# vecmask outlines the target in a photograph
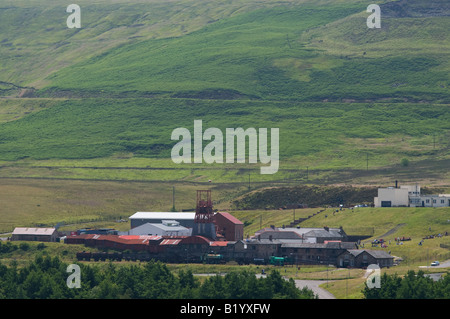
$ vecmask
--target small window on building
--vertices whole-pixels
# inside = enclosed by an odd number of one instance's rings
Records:
[[[433,203],[436,203],[436,199],[433,199]]]
[[[445,200],[443,199],[441,199],[441,204],[444,204],[445,202]]]
[[[430,200],[428,199],[426,199],[426,203],[430,203]]]

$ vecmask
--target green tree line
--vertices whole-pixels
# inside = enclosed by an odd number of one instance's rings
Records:
[[[450,276],[445,276],[439,280],[435,281],[429,277],[425,276],[424,272],[420,270],[416,274],[412,269],[403,277],[401,277],[396,274],[392,275],[387,275],[385,272],[381,277],[380,288],[369,288],[366,283],[366,286],[363,291],[364,297],[367,299],[450,299]]]
[[[64,263],[57,257],[44,256],[38,255],[35,260],[23,267],[18,267],[17,263],[13,262],[8,266],[0,263],[0,299],[189,299],[271,299],[275,298],[298,299],[311,299],[316,297],[312,291],[307,289],[298,289],[293,280],[286,280],[275,270],[264,278],[258,278],[252,273],[246,271],[229,273],[224,276],[212,276],[202,280],[198,278],[188,269],[176,273],[171,272],[165,264],[153,261],[143,264],[114,265],[114,264],[91,265],[80,263],[80,288],[68,288],[67,280],[71,273],[66,271],[68,264]]]

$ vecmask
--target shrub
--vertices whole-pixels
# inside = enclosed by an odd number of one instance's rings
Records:
[[[401,161],[401,165],[404,167],[410,166],[409,165],[409,160],[405,158],[404,157]]]
[[[28,251],[30,247],[31,246],[27,243],[25,242],[21,242],[23,243],[20,243],[19,248],[24,251]]]

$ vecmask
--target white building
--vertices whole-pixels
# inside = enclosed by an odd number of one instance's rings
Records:
[[[441,194],[437,195],[427,195],[411,196],[410,199],[410,206],[413,207],[450,207],[450,194]]]
[[[409,205],[409,193],[408,188],[401,188],[390,187],[386,188],[378,188],[378,197],[374,197],[374,203],[375,207],[400,207],[404,206],[405,207]]]
[[[189,228],[193,228],[195,216],[195,212],[137,212],[129,217],[130,221],[130,228],[132,229],[141,225],[148,223],[161,224],[163,220],[174,220],[179,222],[181,226]]]
[[[396,182],[396,187],[378,188],[378,196],[374,198],[374,206],[377,207],[446,207],[450,206],[450,194],[428,195],[421,195],[420,187],[418,184],[412,185],[405,185],[398,187]]]
[[[58,237],[57,230],[54,228],[39,228],[31,227],[33,228],[21,227],[16,227],[12,233],[11,240],[16,241],[34,241],[51,242],[55,242]]]
[[[193,230],[188,228],[181,226],[179,222],[174,220],[162,220],[162,223],[146,223],[131,229],[127,232],[127,235],[133,235],[164,236],[190,236]]]

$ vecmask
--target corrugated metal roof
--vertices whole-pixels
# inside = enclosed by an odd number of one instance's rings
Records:
[[[210,246],[219,246],[224,247],[228,245],[228,241],[212,241],[210,244]]]
[[[160,242],[160,245],[178,245],[181,241],[183,239],[165,239]]]
[[[209,245],[211,241],[207,238],[203,236],[195,235],[197,236],[189,236],[182,239],[181,244],[207,244]]]
[[[162,237],[160,236],[148,236],[120,235],[121,236],[115,235],[105,235],[93,234],[89,234],[87,235],[76,236],[82,238],[82,236],[84,236],[84,239],[89,240],[106,241],[122,243],[128,244],[135,243],[145,243],[151,241],[157,241],[162,239]]]
[[[136,213],[129,217],[129,219],[155,219],[176,220],[194,220],[195,216],[195,212],[136,212]]]
[[[120,235],[119,237],[126,240],[158,240],[162,239],[162,236],[158,236],[142,235]]]
[[[151,225],[165,231],[170,231],[175,232],[180,231],[188,231],[188,228],[187,228],[183,226],[167,226],[163,224],[152,224],[148,223]]]
[[[14,235],[51,235],[57,230],[54,228],[30,228],[20,227],[16,227],[12,233]]]

